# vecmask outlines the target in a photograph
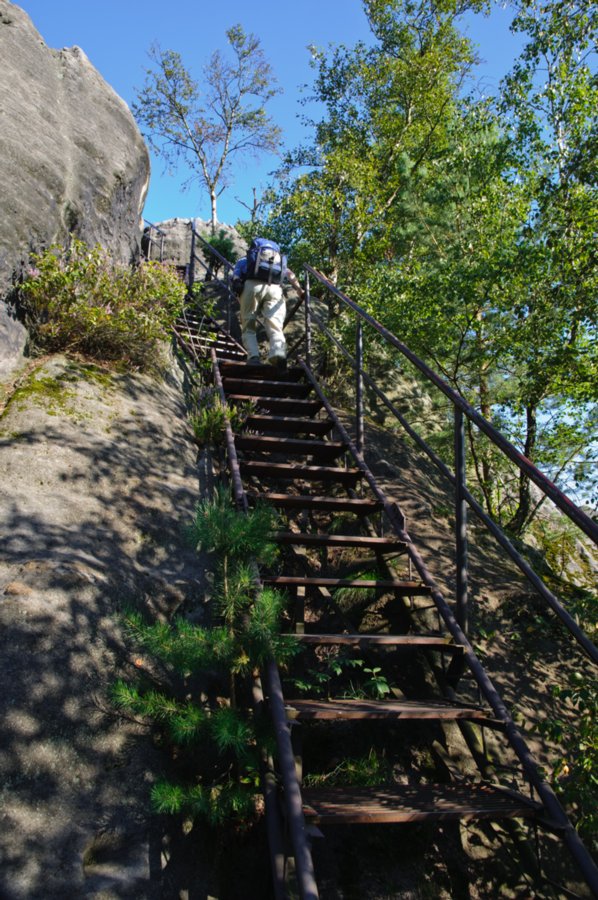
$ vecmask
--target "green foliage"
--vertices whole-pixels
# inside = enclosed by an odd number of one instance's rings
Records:
[[[182,618],[177,618],[171,623],[156,623],[148,625],[138,613],[128,614],[125,621],[131,637],[151,655],[159,658],[178,673],[184,676],[190,676],[212,668],[222,671],[226,670],[232,658],[233,651],[229,644],[227,630],[223,627],[206,628],[192,624]]]
[[[311,667],[301,677],[289,679],[299,691],[321,696],[342,696],[348,699],[359,699],[369,697],[373,699],[383,699],[392,691],[380,667],[367,667],[363,659],[353,657],[342,651],[335,651],[319,661],[317,666]],[[362,673],[366,678],[355,678],[358,673]]]
[[[574,810],[580,833],[598,849],[598,685],[592,676],[581,672],[574,672],[571,676],[567,687],[553,686],[553,693],[574,708],[576,713],[574,725],[558,719],[548,721],[542,730],[560,744],[562,755],[553,771],[554,788]]]
[[[274,511],[270,507],[260,506],[242,515],[232,506],[228,489],[220,488],[213,500],[203,500],[197,507],[195,517],[189,532],[191,539],[199,549],[216,554],[222,562],[232,556],[238,563],[245,562],[253,557],[258,564],[272,564],[278,552],[276,544],[268,539],[274,529],[276,518]]]
[[[384,757],[379,757],[372,748],[367,756],[356,758],[344,758],[331,772],[305,775],[304,781],[305,787],[314,787],[325,786],[329,787],[354,786],[377,786],[393,783],[393,776],[392,767]]]
[[[212,247],[229,262],[233,264],[237,262],[238,256],[235,250],[233,239],[228,235],[224,229],[220,229],[218,235],[213,235],[209,242],[211,247]]]
[[[436,369],[463,396],[506,433],[522,452],[560,485],[578,488],[583,501],[596,503],[596,419],[598,407],[597,270],[595,263],[597,176],[595,147],[597,84],[591,65],[596,23],[587,6],[526,0],[515,4],[513,28],[528,40],[497,100],[468,97],[463,88],[474,58],[473,47],[459,31],[464,10],[485,11],[486,2],[443,3],[366,0],[365,8],[376,43],[313,52],[313,98],[325,112],[313,125],[313,142],[287,155],[280,187],[262,224],[302,260],[317,259],[317,266]],[[528,480],[509,468],[481,434],[471,428],[468,479],[488,512],[516,535],[527,529],[536,512]],[[436,446],[447,463],[452,462],[452,440],[447,426],[436,435]],[[352,317],[342,315],[334,323],[349,346],[354,338]]]
[[[169,339],[173,322],[181,312],[186,288],[173,270],[157,262],[146,262],[135,268],[115,265],[108,252],[99,247],[88,248],[83,242],[73,239],[68,249],[55,246],[43,253],[32,256],[32,265],[21,287],[22,304],[35,345],[44,350],[75,352],[103,361],[114,362],[128,369],[152,371],[160,367],[160,342]]]
[[[206,387],[199,392],[195,398],[197,406],[197,411],[190,414],[189,421],[199,444],[217,446],[224,442],[227,417],[234,432],[238,431],[255,406],[252,402],[244,403],[224,408],[216,389],[212,387]]]
[[[202,785],[187,787],[164,781],[159,782],[152,788],[151,797],[153,806],[156,812],[170,814],[185,814],[193,818],[203,818],[213,827],[221,826],[230,821],[241,822],[247,821],[255,811],[253,798],[244,785],[239,785],[230,779],[225,782],[208,788]]]
[[[270,657],[282,663],[296,650],[296,643],[280,635],[280,620],[285,599],[274,590],[257,590],[255,563],[273,560],[276,547],[268,538],[275,524],[270,510],[259,508],[244,514],[233,507],[227,490],[219,489],[213,500],[200,503],[190,532],[195,545],[213,555],[216,580],[214,605],[223,623],[206,629],[179,617],[172,622],[145,623],[139,613],[129,613],[125,622],[131,638],[171,674],[168,684],[160,683],[157,687],[118,681],[111,690],[114,705],[150,720],[159,728],[165,742],[173,746],[187,780],[162,780],[152,789],[152,804],[157,812],[184,814],[205,820],[214,827],[245,822],[255,813],[254,795],[258,784],[258,756],[256,731],[252,717],[236,703],[236,677],[249,675]],[[225,676],[229,675],[229,698],[224,697]]]

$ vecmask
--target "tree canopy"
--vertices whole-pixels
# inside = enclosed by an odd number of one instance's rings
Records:
[[[325,111],[312,125],[313,140],[287,154],[281,173],[283,182],[262,225],[281,238],[299,260],[309,258],[426,360],[487,417],[509,434],[529,458],[557,480],[577,481],[587,502],[591,490],[598,400],[596,235],[597,231],[596,120],[598,85],[595,70],[596,11],[588,4],[515,0],[512,28],[526,36],[525,48],[495,98],[482,98],[469,87],[475,51],[459,27],[466,11],[484,12],[486,4],[472,0],[363,0],[374,38],[373,43],[313,52],[313,97]],[[535,512],[527,479],[516,483],[478,435],[470,433],[471,458],[480,494],[488,510],[520,533]]]

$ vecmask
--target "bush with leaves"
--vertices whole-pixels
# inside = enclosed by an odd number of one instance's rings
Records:
[[[189,534],[197,548],[213,555],[214,591],[218,623],[206,628],[180,618],[171,623],[146,624],[137,613],[127,616],[128,629],[135,640],[170,675],[167,684],[117,682],[112,692],[115,705],[155,722],[165,742],[175,748],[179,771],[188,777],[174,782],[168,779],[158,782],[152,790],[152,801],[157,813],[181,813],[208,821],[212,825],[247,822],[255,808],[254,798],[258,785],[259,748],[269,740],[238,701],[238,678],[248,676],[271,657],[283,663],[295,649],[295,643],[281,635],[279,624],[284,599],[277,591],[256,588],[255,563],[269,564],[275,559],[277,547],[269,538],[275,524],[272,510],[261,507],[243,514],[234,507],[226,490],[221,488],[212,499],[199,503]]]
[[[189,421],[198,444],[202,446],[207,445],[217,446],[223,443],[227,418],[231,425],[233,431],[239,430],[247,416],[253,411],[255,405],[252,401],[231,406],[227,408],[223,405],[217,390],[211,386],[207,386],[196,392],[194,399],[198,410],[189,415]]]
[[[225,229],[220,229],[218,235],[212,235],[208,244],[230,263],[235,264],[238,258],[232,237],[226,233]],[[217,275],[222,263],[215,256],[211,260],[211,270],[213,275]]]
[[[92,248],[73,238],[69,248],[54,246],[43,253],[34,255],[31,266],[21,286],[21,305],[35,345],[42,350],[80,353],[93,359],[120,364],[125,369],[152,371],[161,368],[160,343],[169,338],[173,323],[182,310],[186,289],[173,268],[154,261],[144,262],[137,267],[118,266],[108,252],[98,245]]]
[[[593,676],[580,672],[572,672],[567,686],[556,685],[552,686],[552,693],[570,705],[577,713],[574,727],[558,718],[550,719],[542,726],[542,732],[559,743],[562,755],[553,770],[553,783],[556,791],[572,809],[578,830],[594,851],[598,851],[598,686]]]

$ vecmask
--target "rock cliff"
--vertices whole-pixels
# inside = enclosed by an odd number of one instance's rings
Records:
[[[191,224],[193,223],[196,231],[205,241],[210,242],[212,236],[209,222],[201,220],[177,217],[156,223],[145,229],[143,239],[145,252],[151,259],[160,259],[181,268],[188,266],[190,257],[191,235]],[[225,237],[230,238],[237,258],[243,257],[247,251],[247,245],[233,226],[218,223],[216,230],[217,237],[222,231]],[[203,244],[199,239],[196,243],[196,256],[207,264],[209,258],[203,251]],[[195,280],[203,280],[206,269],[199,261],[195,268]]]
[[[141,234],[140,218],[149,178],[149,154],[127,104],[107,84],[79,47],[55,50],[47,46],[24,11],[7,0],[0,0],[0,86],[2,99],[0,107],[0,297],[6,293],[13,275],[26,261],[30,250],[39,250],[56,241],[63,243],[71,232],[89,244],[102,243],[120,261],[127,262],[138,253]]]

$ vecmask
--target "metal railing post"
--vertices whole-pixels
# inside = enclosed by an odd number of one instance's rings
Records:
[[[363,391],[364,387],[363,370],[363,322],[358,318],[356,336],[356,441],[356,445],[359,453],[363,455],[364,447],[364,410]]]
[[[467,512],[466,483],[465,440],[464,418],[462,410],[455,406],[454,413],[454,445],[455,467],[455,526],[456,548],[456,618],[463,632],[467,635],[469,619],[468,576]]]
[[[306,272],[304,305],[305,319],[305,356],[307,364],[311,369],[311,321],[310,298],[310,279],[309,272]]]
[[[190,223],[191,231],[191,238],[190,257],[188,269],[188,289],[191,293],[194,284],[195,260],[195,229],[192,219]]]

